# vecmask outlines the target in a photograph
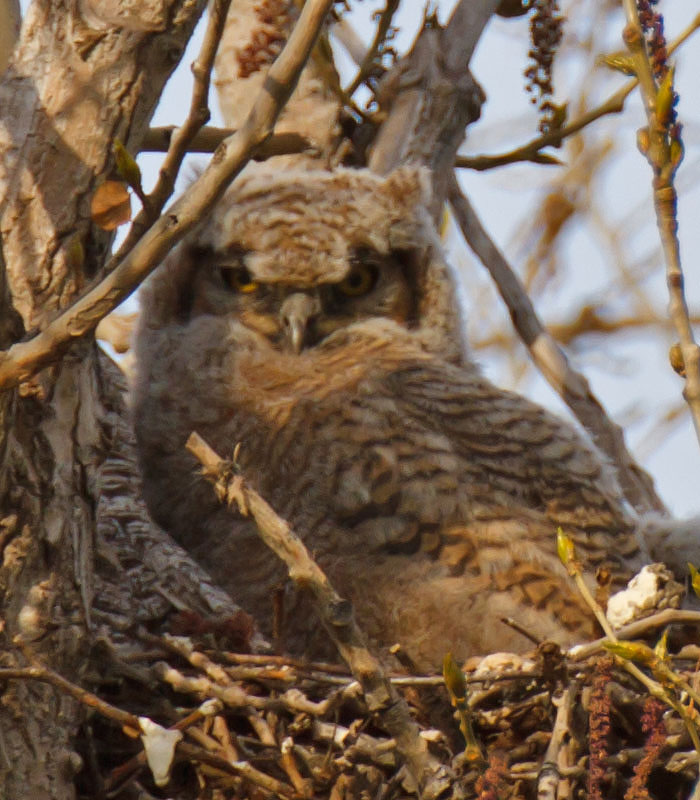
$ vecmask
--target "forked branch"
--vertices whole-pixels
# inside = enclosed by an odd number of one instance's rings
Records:
[[[449,776],[445,768],[430,754],[406,703],[398,694],[387,678],[380,664],[368,649],[363,635],[356,624],[350,603],[339,596],[324,573],[314,561],[300,538],[257,492],[249,486],[241,475],[235,473],[199,435],[191,433],[186,446],[202,464],[205,476],[214,483],[219,499],[239,509],[241,513],[254,519],[262,539],[285,564],[293,581],[311,590],[321,619],[343,658],[362,687],[369,710],[377,712],[388,732],[396,741],[398,749],[425,798],[438,797],[449,784]]]
[[[101,281],[29,341],[18,343],[0,354],[0,388],[7,388],[25,381],[41,368],[59,359],[71,342],[93,330],[101,319],[125,299],[164,258],[167,254],[212,208],[230,183],[271,133],[276,120],[294,88],[327,14],[334,0],[307,0],[297,23],[284,48],[270,69],[263,88],[243,126],[236,133],[221,144],[210,164],[185,194],[176,201],[148,230],[124,259]]]

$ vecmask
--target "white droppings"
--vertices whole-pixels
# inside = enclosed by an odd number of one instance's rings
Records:
[[[168,784],[176,745],[182,738],[182,733],[178,730],[167,729],[154,722],[149,717],[138,717],[141,728],[141,739],[143,743],[147,761],[155,782],[157,786],[162,787]]]

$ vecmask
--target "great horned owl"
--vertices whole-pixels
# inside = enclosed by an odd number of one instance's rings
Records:
[[[240,442],[238,461],[246,477],[297,531],[337,588],[352,600],[360,624],[379,648],[399,642],[418,666],[435,668],[449,649],[459,656],[496,649],[523,650],[531,643],[499,620],[511,616],[534,635],[567,644],[594,633],[593,622],[555,553],[555,531],[561,524],[575,541],[590,580],[598,567],[624,578],[644,561],[632,516],[621,496],[612,469],[570,425],[524,398],[494,386],[482,376],[464,348],[456,286],[427,211],[427,176],[419,169],[403,168],[383,179],[362,169],[265,175],[239,179],[204,226],[159,268],[142,295],[142,321],[137,343],[139,364],[134,406],[147,501],[154,518],[192,552],[269,633],[275,599],[286,573],[249,523],[221,507],[183,444],[194,429],[227,457]],[[324,637],[305,597],[287,586],[283,632],[286,648],[310,655],[326,654]]]

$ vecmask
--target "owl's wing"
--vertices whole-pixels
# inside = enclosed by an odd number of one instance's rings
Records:
[[[335,511],[356,530],[390,551],[434,550],[447,560],[463,563],[468,551],[480,549],[494,537],[501,543],[521,541],[523,552],[536,547],[553,555],[556,527],[562,525],[582,549],[587,563],[628,563],[638,557],[638,544],[611,469],[574,428],[525,398],[495,387],[475,371],[439,362],[421,362],[395,370],[368,384],[356,410],[351,403],[340,411],[347,424],[347,436],[360,437],[362,446],[343,471],[334,495]]]

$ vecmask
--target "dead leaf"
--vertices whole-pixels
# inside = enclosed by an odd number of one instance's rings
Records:
[[[93,196],[91,204],[91,218],[100,228],[110,231],[131,220],[131,208],[130,195],[125,183],[119,181],[107,180],[98,188]]]

